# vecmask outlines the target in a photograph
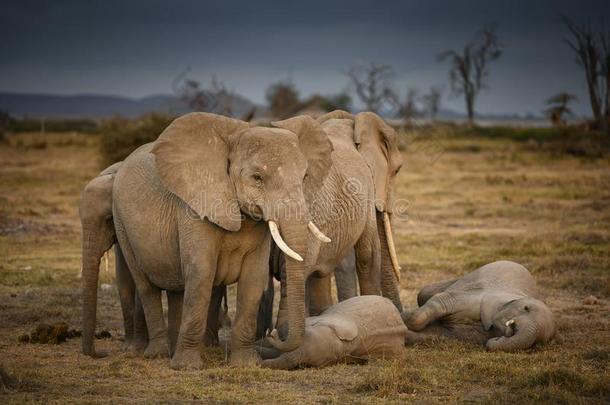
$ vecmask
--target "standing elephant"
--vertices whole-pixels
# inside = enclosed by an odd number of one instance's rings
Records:
[[[242,121],[206,113],[191,113],[174,120],[155,142],[144,145],[127,157],[116,174],[112,192],[114,225],[118,241],[134,280],[145,314],[149,339],[145,352],[146,357],[169,356],[168,337],[163,318],[160,293],[164,288],[168,293],[169,311],[181,309],[181,323],[175,351],[171,360],[171,368],[202,368],[199,352],[213,287],[238,282],[237,311],[232,331],[230,364],[245,365],[256,363],[260,360],[254,348],[257,308],[263,291],[267,284],[270,232],[276,243],[289,257],[286,262],[290,335],[277,346],[292,351],[301,344],[304,336],[304,288],[305,266],[302,258],[311,243],[312,231],[316,238],[327,239],[311,221],[303,191],[304,177],[306,184],[322,184],[329,171],[331,145],[327,138],[306,131],[253,127]],[[94,354],[92,339],[95,323],[98,270],[92,267],[84,275],[84,305],[83,338],[85,353]],[[177,295],[181,297],[184,290],[183,306],[171,305]]]
[[[402,321],[400,314],[391,301],[383,297],[369,295],[350,298],[331,307],[318,316],[310,317],[306,320],[305,338],[303,344],[297,349],[291,352],[283,353],[273,348],[261,347],[264,367],[280,369],[290,369],[302,366],[310,366],[319,367],[333,364],[348,358],[366,360],[376,356],[390,356],[399,354],[404,351],[404,341],[407,330]]]
[[[555,336],[556,328],[553,314],[547,306],[537,298],[537,290],[535,281],[527,269],[521,265],[510,261],[497,261],[486,265],[460,278],[432,284],[425,287],[420,291],[417,298],[419,307],[413,311],[402,313],[409,331],[407,342],[414,342],[432,335],[442,335],[470,341],[485,343],[488,350],[495,351],[512,351],[529,348],[535,344],[547,342]]]
[[[83,273],[89,273],[99,267],[100,260],[104,253],[114,245],[115,257],[116,279],[123,318],[126,346],[136,351],[144,350],[147,343],[147,333],[144,315],[136,291],[134,282],[117,241],[112,215],[112,192],[115,174],[123,162],[118,162],[105,169],[85,186],[81,198],[79,209],[82,227],[83,250],[82,254],[83,264]],[[218,345],[218,330],[221,324],[230,323],[226,306],[226,286],[219,286],[214,288],[212,295],[212,306],[208,315],[204,344],[208,346]],[[169,328],[170,350],[173,352],[177,337],[181,313],[182,297],[178,292],[177,299],[172,299],[173,308],[169,316]],[[83,348],[91,348],[91,344],[84,342]],[[225,307],[220,307],[224,297]]]
[[[402,311],[397,281],[399,269],[391,237],[390,219],[393,203],[393,187],[394,179],[402,164],[402,158],[397,146],[397,133],[375,114],[366,112],[354,115],[338,110],[314,120],[304,115],[272,124],[298,132],[306,129],[310,133],[328,137],[332,144],[330,174],[320,188],[305,185],[305,195],[313,220],[333,242],[324,245],[316,241],[308,250],[307,263],[307,302],[310,315],[317,315],[332,305],[331,290],[331,278],[335,269],[353,248],[355,252],[355,266],[361,294],[382,294],[387,297]],[[284,303],[291,297],[283,287],[277,325],[282,326],[280,336],[285,333],[286,316]],[[272,259],[279,251],[272,249],[271,272],[285,284],[282,261]],[[355,295],[356,288],[353,284],[348,288],[350,277],[344,277],[345,283],[343,298]],[[270,324],[261,324],[258,329],[259,336],[268,328]],[[261,312],[267,312],[271,304],[268,300],[263,303]]]

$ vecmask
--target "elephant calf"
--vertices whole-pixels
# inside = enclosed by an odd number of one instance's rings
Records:
[[[497,261],[486,265],[460,278],[432,284],[425,287],[420,291],[417,298],[419,307],[411,312],[404,311],[403,317],[408,328],[407,343],[412,343],[433,335],[440,335],[477,342],[484,343],[489,351],[512,351],[529,348],[535,344],[549,341],[554,337],[556,330],[553,314],[543,302],[537,299],[536,283],[528,270],[520,264],[508,261]]]
[[[333,364],[347,358],[353,358],[366,360],[371,357],[400,354],[404,349],[404,343],[407,330],[394,304],[387,298],[371,295],[352,297],[331,307],[318,316],[308,317],[306,320],[305,337],[302,345],[294,351],[283,353],[274,348],[262,348],[263,367],[279,369],[291,369],[301,366],[311,366],[318,367]]]

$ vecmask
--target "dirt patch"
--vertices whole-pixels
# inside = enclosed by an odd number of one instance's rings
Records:
[[[16,218],[10,217],[5,214],[0,214],[0,235],[3,236],[13,235],[13,236],[33,233],[44,234],[49,234],[54,232],[54,226],[49,224],[41,224]]]

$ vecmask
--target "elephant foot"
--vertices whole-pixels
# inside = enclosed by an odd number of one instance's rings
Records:
[[[198,370],[203,368],[203,363],[199,349],[184,349],[180,350],[178,349],[175,353],[171,360],[170,367],[175,370],[195,369]]]
[[[410,313],[407,312],[402,314],[403,320],[408,329],[415,331],[420,331],[425,328],[427,319],[427,315],[422,311],[414,311]]]
[[[203,343],[205,347],[217,347],[221,344],[219,344],[219,339],[218,334],[209,333],[205,333],[207,334],[204,334]]]
[[[229,365],[233,367],[252,367],[257,366],[261,364],[261,358],[255,349],[251,348],[252,349],[241,349],[231,352],[229,361]]]
[[[166,339],[158,339],[156,340],[151,340],[148,344],[144,352],[144,357],[149,359],[156,358],[160,358],[169,357],[169,345]]]

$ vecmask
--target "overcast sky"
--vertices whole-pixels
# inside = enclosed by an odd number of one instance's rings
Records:
[[[344,90],[348,83],[345,72],[356,61],[373,61],[391,65],[395,72],[395,87],[402,95],[409,86],[425,90],[432,85],[445,85],[443,107],[463,111],[463,100],[449,95],[448,66],[436,61],[436,55],[443,50],[462,47],[484,24],[495,23],[506,52],[491,68],[489,88],[477,101],[477,110],[484,113],[497,112],[540,113],[546,98],[561,90],[577,94],[578,100],[575,110],[581,114],[589,112],[584,79],[569,49],[561,40],[567,35],[558,15],[565,14],[575,20],[610,25],[610,1],[483,0],[371,1],[352,1],[312,0],[295,2],[233,1],[144,1],[108,0],[96,2],[73,0],[36,1],[26,0],[4,0],[0,9],[0,91],[37,92],[65,94],[96,93],[136,96],[172,92],[171,81],[188,66],[192,67],[191,77],[207,83],[214,75],[229,87],[256,102],[264,102],[265,89],[271,82],[291,79],[304,97],[313,93],[331,94]]]

